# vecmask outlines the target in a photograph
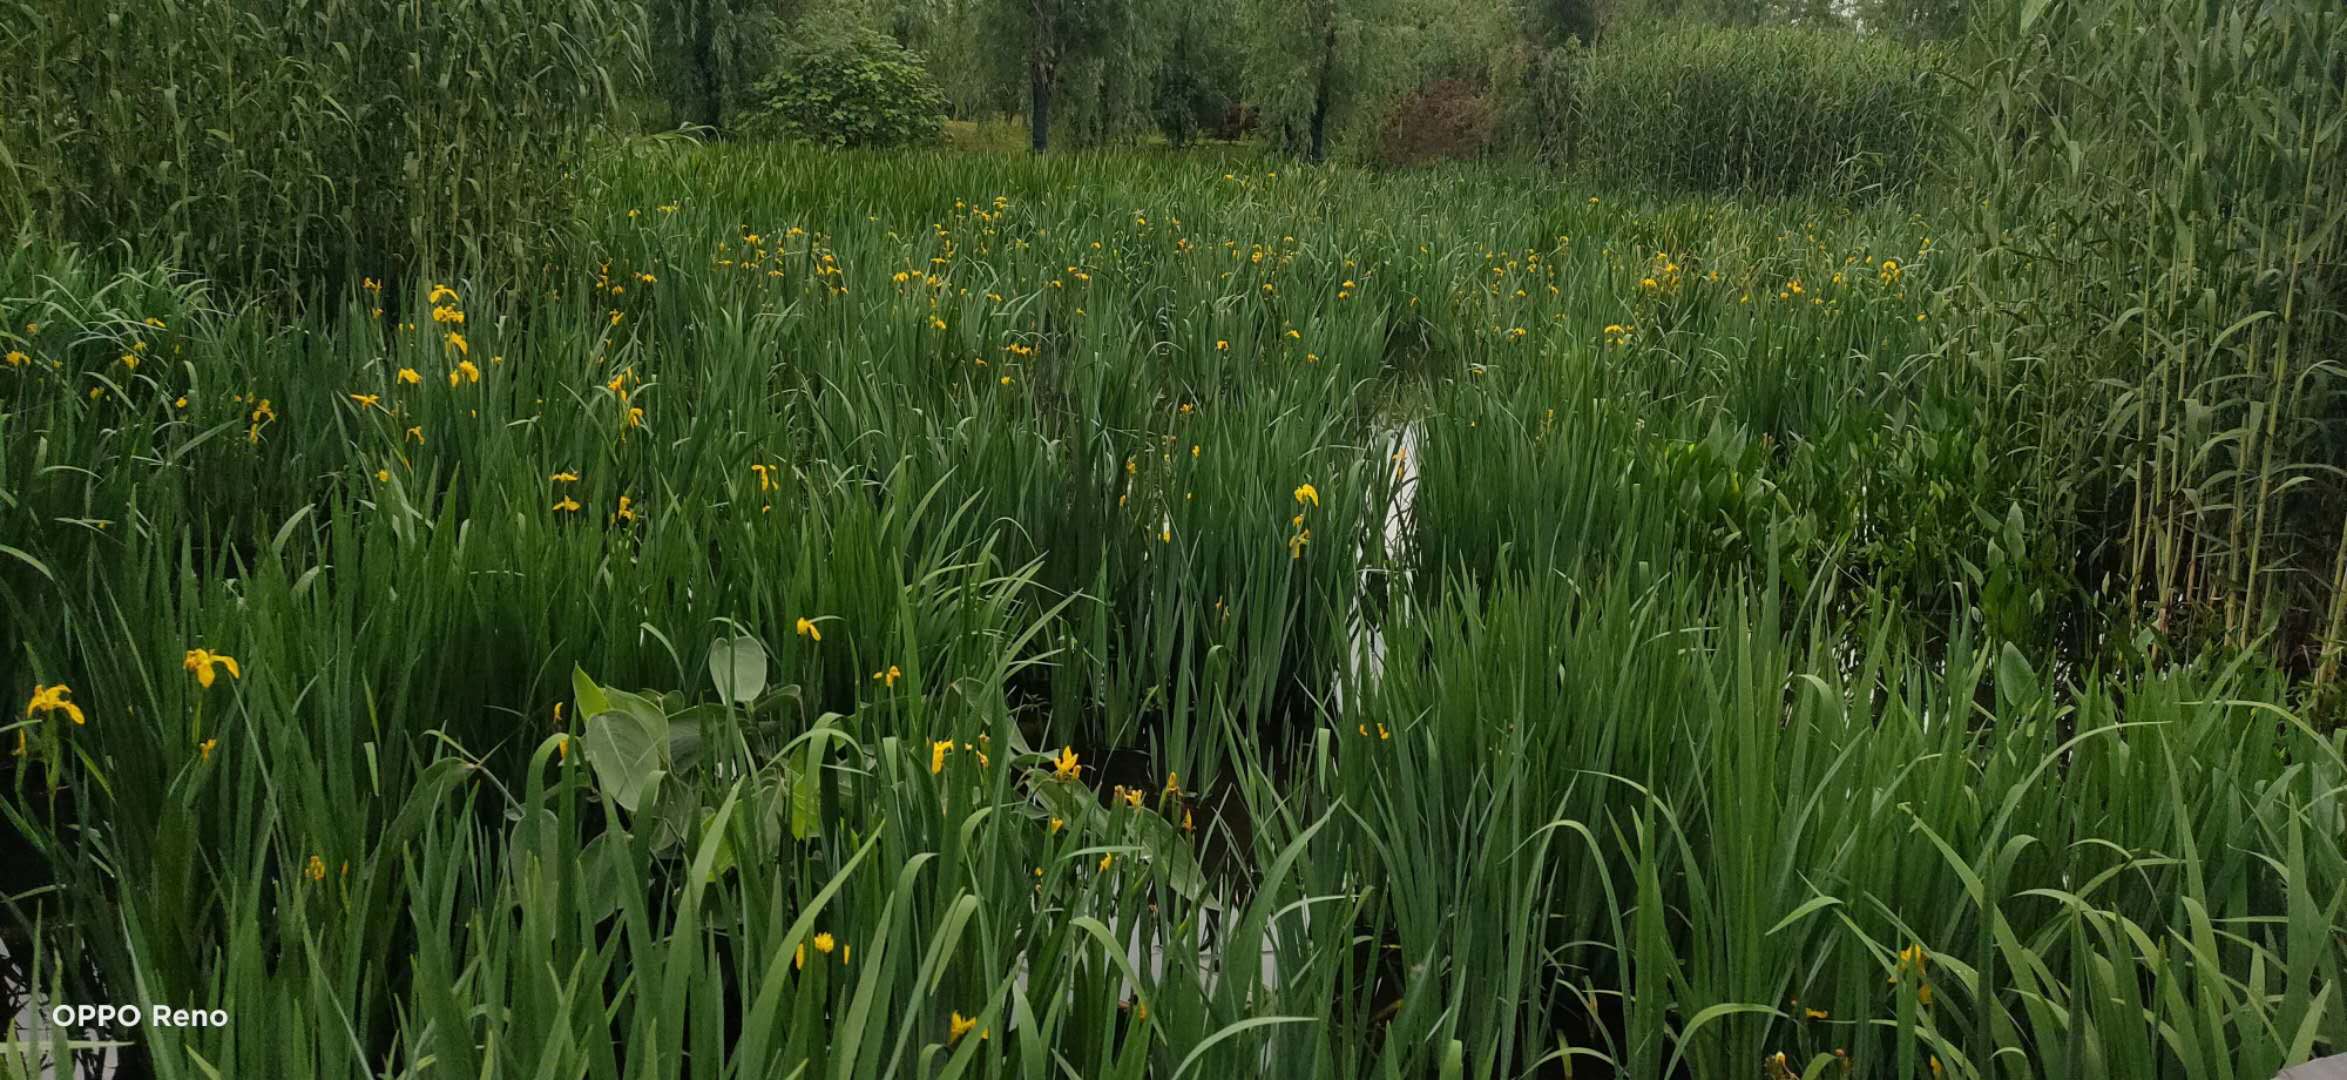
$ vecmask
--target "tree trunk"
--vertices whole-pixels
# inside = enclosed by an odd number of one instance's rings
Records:
[[[1039,155],[1047,152],[1050,128],[1049,112],[1053,88],[1053,74],[1049,42],[1054,29],[1044,0],[1033,0],[1031,7],[1031,34],[1029,62],[1030,88],[1029,118],[1032,152]]]
[[[1333,11],[1325,30],[1323,42],[1324,49],[1319,69],[1313,110],[1310,118],[1308,160],[1316,164],[1326,160],[1326,128],[1331,105],[1333,72],[1336,56],[1337,35]]]
[[[1031,96],[1029,114],[1031,133],[1031,148],[1033,153],[1042,154],[1047,151],[1050,126],[1049,115],[1051,88],[1047,66],[1040,58],[1030,61]]]
[[[690,33],[692,41],[694,96],[698,114],[694,121],[713,130],[719,129],[721,118],[721,96],[715,48],[716,15],[709,0],[701,0],[692,7]]]

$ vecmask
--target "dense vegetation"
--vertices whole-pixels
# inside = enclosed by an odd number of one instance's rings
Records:
[[[2347,638],[2346,14],[2320,1],[2026,0],[1959,25],[1936,3],[1694,8],[1651,32],[1642,7],[1355,2],[1150,6],[1056,0],[817,10],[684,0],[618,9],[536,2],[80,5],[0,0],[0,161],[0,688],[7,688],[0,983],[11,1006],[130,1000],[227,1010],[225,1029],[47,1027],[0,1048],[11,1074],[75,1054],[155,1077],[1472,1076],[2262,1077],[2347,1044],[2347,817],[2337,669]],[[821,150],[983,122],[1008,107],[1038,153]]]
[[[942,93],[918,56],[893,40],[866,27],[850,25],[819,28],[781,47],[774,72],[757,85],[754,104],[741,126],[750,133],[838,148],[881,148],[936,143],[946,108]]]

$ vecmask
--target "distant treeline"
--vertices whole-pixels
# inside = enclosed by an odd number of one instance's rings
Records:
[[[1312,0],[1212,0],[1174,4],[1109,0],[646,0],[649,64],[634,96],[647,122],[659,125],[693,124],[724,134],[762,107],[760,87],[791,41],[835,36],[843,22],[877,30],[923,58],[956,119],[1016,119],[1027,127],[1032,148],[1099,145],[1159,136],[1173,143],[1254,135],[1314,161],[1345,150],[1382,160],[1556,150],[1563,102],[1587,48],[1690,25],[1823,31],[1800,38],[1820,69],[1840,60],[1851,36],[1865,35],[1875,50],[1854,65],[1861,73],[1886,43],[1914,44],[1954,37],[1966,28],[1962,5],[1944,0]]]

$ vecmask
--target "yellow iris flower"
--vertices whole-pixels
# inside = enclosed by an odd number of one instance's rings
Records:
[[[195,675],[201,687],[209,689],[216,680],[215,667],[225,668],[232,678],[241,679],[241,671],[236,660],[232,657],[199,648],[187,651],[183,660],[183,668]]]
[[[39,714],[62,712],[77,726],[86,723],[84,714],[78,706],[65,699],[71,691],[68,686],[62,683],[51,686],[36,685],[34,692],[26,707],[25,715],[29,718]]]

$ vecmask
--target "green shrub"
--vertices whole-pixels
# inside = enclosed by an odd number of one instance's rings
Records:
[[[1691,26],[1653,34],[1616,34],[1579,64],[1576,108],[1567,113],[1572,154],[1607,173],[1676,188],[1778,195],[1807,191],[1853,192],[1876,186],[1897,187],[1913,182],[1924,169],[1941,106],[1928,55],[1885,38],[1806,28],[1736,29]]]
[[[920,57],[888,37],[862,26],[815,28],[781,50],[775,72],[760,84],[743,131],[756,136],[801,140],[831,147],[890,147],[932,142],[939,137],[947,107],[944,94]]]

